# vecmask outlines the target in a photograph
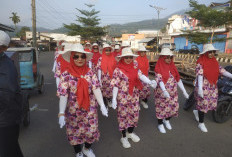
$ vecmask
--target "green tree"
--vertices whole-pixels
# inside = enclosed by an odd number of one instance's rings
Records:
[[[210,43],[218,41],[218,42],[227,40],[225,39],[227,38],[220,38],[214,37],[215,29],[220,27],[221,26],[227,26],[231,24],[232,20],[231,16],[227,16],[230,15],[231,15],[231,9],[219,10],[214,9],[206,6],[207,5],[201,4],[197,4],[199,3],[195,0],[189,0],[190,6],[193,9],[185,13],[187,13],[190,17],[200,20],[199,21],[198,26],[203,28],[203,30],[207,30],[205,29],[211,30],[210,33],[201,31],[202,30],[196,29],[192,31],[190,30],[186,31],[182,31],[185,32],[185,36],[192,42],[200,44],[201,43],[205,44],[210,42]]]
[[[22,38],[20,39],[25,39],[26,37],[26,31],[30,31],[30,28],[25,26],[23,27],[22,27],[20,31],[16,34],[16,36]]]
[[[16,24],[20,22],[20,17],[16,15],[18,14],[16,12],[12,12],[12,16],[8,18],[10,18],[11,19],[15,26],[15,30],[16,28]]]
[[[89,4],[85,4],[85,5],[92,10],[88,11],[90,10],[83,10],[77,9],[82,16],[77,16],[77,20],[76,21],[80,24],[71,23],[70,25],[64,24],[64,27],[68,29],[69,30],[68,34],[73,36],[76,35],[81,35],[82,39],[83,40],[87,40],[94,41],[98,40],[103,36],[106,34],[105,29],[105,27],[102,27],[98,26],[100,20],[97,15],[100,11],[97,11],[91,7],[94,7],[94,5]]]

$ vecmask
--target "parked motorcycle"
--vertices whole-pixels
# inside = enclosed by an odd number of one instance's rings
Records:
[[[217,109],[212,111],[212,115],[215,122],[219,123],[223,123],[227,121],[232,115],[232,79],[230,79],[226,77],[221,76],[218,81],[217,86],[218,84],[218,95],[219,93],[218,100]],[[194,90],[193,88],[193,92],[190,94],[189,99],[187,99],[184,105],[183,109],[186,110],[187,110],[193,106],[195,106],[196,100],[195,102],[194,94]],[[232,73],[232,66],[228,66],[224,68],[229,72]]]

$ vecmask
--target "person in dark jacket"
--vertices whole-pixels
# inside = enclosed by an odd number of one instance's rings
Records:
[[[7,57],[4,52],[5,51],[7,50],[10,41],[10,37],[5,32],[1,31],[0,32],[0,156],[3,157],[23,157],[18,141],[19,133],[19,125],[21,121],[22,113],[22,105],[21,100],[22,100],[20,92],[20,87],[18,81],[18,76],[16,68],[10,58]]]

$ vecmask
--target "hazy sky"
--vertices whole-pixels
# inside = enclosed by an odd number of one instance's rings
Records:
[[[95,4],[95,9],[100,11],[99,16],[101,19],[101,25],[104,25],[116,23],[121,24],[129,22],[138,21],[157,18],[157,12],[152,8],[148,5],[156,5],[160,7],[167,9],[160,12],[160,18],[165,17],[175,12],[180,10],[189,8],[189,0],[36,0],[37,24],[38,27],[44,27],[50,29],[54,29],[62,26],[63,23],[68,24],[75,21],[76,17],[79,13],[75,8],[84,9],[89,9],[83,3],[91,4]],[[31,0],[1,0],[0,19],[0,23],[11,25],[13,24],[9,18],[12,12],[17,12],[18,16],[20,16],[21,22],[17,25],[24,26],[31,26]],[[212,2],[225,2],[229,0],[198,0],[198,2],[208,5]]]

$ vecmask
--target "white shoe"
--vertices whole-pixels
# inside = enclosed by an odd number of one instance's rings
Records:
[[[164,118],[163,122],[165,125],[167,129],[171,130],[172,128],[172,127],[169,120],[165,120]]]
[[[159,124],[161,125],[158,125],[158,128],[161,133],[166,133],[166,131],[163,124]]]
[[[82,152],[80,152],[76,154],[76,157],[84,157]]]
[[[94,154],[92,149],[88,148],[90,149],[88,149],[84,147],[82,151],[87,157],[95,157],[95,154]]]
[[[143,101],[141,101],[140,104],[142,104],[145,109],[149,108],[148,107],[147,103],[146,103]]]
[[[204,123],[199,123],[198,127],[199,127],[202,132],[208,132],[208,131]]]
[[[200,122],[199,121],[199,119],[198,110],[193,110],[193,113],[195,117],[196,121]]]
[[[134,142],[139,142],[140,140],[140,138],[134,133],[130,133],[126,132],[126,137],[129,138]]]
[[[122,144],[123,147],[126,148],[130,148],[131,146],[131,144],[129,142],[127,137],[122,137],[120,140]]]

